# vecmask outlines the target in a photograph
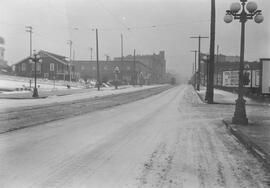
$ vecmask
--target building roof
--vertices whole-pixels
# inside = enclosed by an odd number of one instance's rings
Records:
[[[67,57],[60,55],[56,54],[42,50],[41,50],[37,53],[42,57],[49,57],[62,64],[66,65],[70,64],[64,59]],[[18,62],[13,65],[15,65],[20,63],[24,61],[30,57],[27,57]]]
[[[61,63],[65,65],[70,64],[65,60],[65,56],[63,56],[55,54],[45,51],[42,50],[38,52],[40,55],[44,55],[49,57],[60,63]]]
[[[61,55],[49,52],[44,50],[40,50],[39,53],[43,53],[48,54],[60,59],[65,59],[66,57]]]
[[[125,63],[123,64],[128,63],[133,63],[133,61],[127,61],[123,60],[125,61],[111,60],[113,61],[100,60],[99,63]],[[92,60],[93,61],[87,60],[77,60],[73,61],[74,64],[89,63],[96,63],[95,59],[94,61]],[[139,64],[145,67],[146,68],[151,70],[152,69],[141,62],[137,60],[136,59],[135,63]]]

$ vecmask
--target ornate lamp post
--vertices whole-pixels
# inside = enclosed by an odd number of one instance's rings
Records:
[[[115,89],[118,89],[118,75],[120,74],[120,70],[118,66],[117,65],[114,69],[114,71],[113,71],[115,75]]]
[[[29,62],[32,63],[34,62],[34,79],[35,83],[32,97],[37,98],[39,97],[38,92],[36,85],[37,85],[36,75],[36,71],[37,67],[36,66],[37,62],[40,62],[41,64],[42,60],[39,54],[37,54],[34,50],[34,52],[33,56],[30,57]]]
[[[263,21],[263,17],[261,13],[261,10],[257,10],[257,4],[254,2],[249,2],[246,4],[247,0],[240,0],[241,4],[239,3],[232,3],[230,7],[230,10],[227,10],[224,19],[225,22],[228,23],[232,22],[233,19],[237,19],[240,20],[241,26],[241,39],[240,54],[239,75],[238,99],[236,101],[234,116],[232,119],[232,123],[237,124],[244,124],[244,125],[248,124],[248,120],[246,116],[245,101],[243,98],[244,91],[243,90],[243,80],[244,58],[244,54],[245,32],[245,24],[248,19],[254,19],[256,23],[260,23]]]

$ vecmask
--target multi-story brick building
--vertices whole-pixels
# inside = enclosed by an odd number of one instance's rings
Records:
[[[0,71],[1,73],[5,73],[5,72],[9,71],[10,67],[8,66],[7,62],[4,57],[5,48],[4,46],[5,42],[4,38],[0,36]]]
[[[140,83],[147,84],[154,83],[153,74],[151,69],[145,65],[138,61],[104,61],[99,61],[99,67],[100,81],[104,82],[111,81],[115,79],[115,75],[114,71],[116,67],[118,67],[120,71],[119,76],[118,74],[118,79],[123,81],[124,83],[128,83],[132,84],[133,80],[138,84]],[[97,62],[95,61],[74,61],[73,63],[75,67],[76,77],[79,78],[86,80],[88,79],[92,79],[96,80],[97,76]]]
[[[164,83],[166,79],[166,64],[165,55],[165,51],[160,51],[159,54],[147,55],[136,55],[135,57],[136,61],[138,61],[145,65],[151,69],[153,74],[153,78],[151,79],[155,80],[156,83]],[[134,57],[135,56],[129,55],[124,57],[123,56],[123,61],[133,61]],[[121,61],[121,57],[117,57],[113,59],[116,61]]]

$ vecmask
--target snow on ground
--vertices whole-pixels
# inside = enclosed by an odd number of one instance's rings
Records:
[[[236,99],[238,98],[238,94],[236,93],[234,93],[222,90],[216,89],[214,89],[214,101],[217,101],[221,103],[230,103],[234,104]],[[243,98],[245,99],[247,104],[262,104],[260,103],[255,101],[249,98],[245,97]],[[200,94],[204,96],[205,96],[206,90],[206,88],[201,86],[200,91],[196,91]]]
[[[97,88],[85,89],[89,92],[77,93],[75,93],[70,95],[58,96],[49,96],[48,98],[30,99],[0,99],[0,110],[3,110],[7,108],[13,108],[25,106],[31,106],[47,104],[53,103],[57,103],[75,100],[83,99],[87,98],[91,98],[110,95],[137,91],[140,90],[151,88],[160,86],[162,85],[152,85],[148,86],[141,86],[143,87],[135,86],[137,87],[129,86],[119,87],[118,91],[111,87],[109,88],[103,88],[102,87],[100,91],[97,91]]]
[[[38,126],[0,135],[0,186],[5,187],[82,187],[101,188],[142,187],[169,187],[173,188],[186,187],[253,187],[267,187],[267,181],[269,177],[262,165],[240,144],[232,137],[220,123],[222,118],[229,115],[225,108],[231,109],[231,105],[224,105],[223,109],[218,105],[210,105],[198,103],[197,95],[193,95],[191,86],[180,86],[142,100],[108,109],[80,116],[48,123],[42,126]]]
[[[14,91],[23,88],[30,88],[30,79],[31,81],[31,86],[33,89],[34,83],[34,78],[23,77],[15,76],[1,75],[0,73],[0,92],[1,90],[3,91],[7,90]],[[72,85],[72,89],[78,88],[82,88],[82,85],[78,83],[70,83],[72,84],[68,83],[70,82],[57,80],[54,82],[53,80],[41,79],[37,79],[37,87],[42,90],[61,89],[67,89],[67,84],[68,84]]]

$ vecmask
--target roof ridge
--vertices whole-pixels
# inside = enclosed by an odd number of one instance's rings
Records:
[[[56,57],[49,52],[41,50],[40,53],[42,53],[48,56],[61,63],[65,65],[69,64],[63,60]]]
[[[65,56],[57,54],[44,50],[42,50],[38,51],[42,53],[43,52],[49,54],[53,56],[57,56],[61,57],[66,58]]]

